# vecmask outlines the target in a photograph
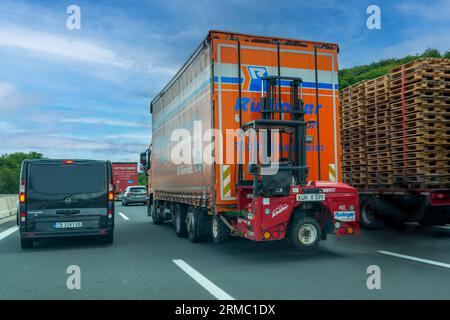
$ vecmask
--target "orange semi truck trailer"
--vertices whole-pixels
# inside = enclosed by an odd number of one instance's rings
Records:
[[[174,77],[153,100],[150,105],[152,120],[152,145],[141,157],[141,162],[149,172],[149,194],[148,214],[156,225],[171,220],[179,237],[188,236],[194,243],[210,236],[217,244],[234,235],[256,241],[281,240],[288,237],[296,247],[302,250],[312,250],[330,233],[341,235],[359,234],[359,207],[357,189],[340,182],[338,98],[338,46],[334,44],[231,33],[211,30],[206,38]],[[190,137],[179,154],[180,130]],[[182,161],[174,160],[174,154],[184,156]],[[276,171],[268,173],[267,167],[276,166]],[[269,160],[258,158],[264,151]],[[252,147],[256,155],[257,159],[250,157]],[[230,138],[230,131],[240,133]],[[207,135],[214,128],[214,134]]]

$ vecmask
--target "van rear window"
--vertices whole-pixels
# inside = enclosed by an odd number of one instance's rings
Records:
[[[135,193],[145,193],[147,192],[146,188],[130,188],[130,192]]]
[[[32,164],[30,167],[28,181],[28,193],[35,193],[48,195],[52,194],[65,195],[96,193],[106,192],[107,187],[106,166],[101,164],[89,165],[80,164],[74,165],[66,165]]]

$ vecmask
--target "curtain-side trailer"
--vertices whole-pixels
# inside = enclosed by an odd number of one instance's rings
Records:
[[[148,189],[151,190],[148,212],[155,224],[169,220],[173,222],[178,236],[188,236],[194,243],[209,235],[218,243],[233,235],[259,241],[280,240],[288,236],[298,248],[308,250],[313,248],[331,232],[341,235],[353,235],[359,232],[359,207],[357,190],[340,182],[338,74],[338,46],[333,44],[249,35],[211,30],[203,42],[175,76],[153,100],[150,106],[152,118],[152,145],[149,156],[142,155],[142,161],[151,172]],[[255,154],[259,155],[264,149],[271,158],[269,164],[250,160],[250,132],[261,138],[262,132],[268,132],[269,139],[257,141]],[[278,168],[274,174],[263,173],[267,166],[274,165]],[[185,135],[189,136],[187,150],[179,146]],[[278,139],[271,138],[271,132],[279,132]],[[230,132],[240,132],[230,139]]]

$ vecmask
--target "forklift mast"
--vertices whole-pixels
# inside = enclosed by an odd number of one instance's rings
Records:
[[[303,102],[301,97],[302,79],[293,77],[271,76],[262,78],[261,101],[261,119],[251,121],[244,124],[242,128],[244,132],[253,129],[258,135],[261,130],[278,130],[280,137],[278,146],[272,146],[273,142],[269,133],[266,140],[259,143],[264,143],[269,157],[272,147],[278,148],[280,157],[278,161],[278,172],[272,175],[261,175],[261,168],[273,164],[254,164],[249,166],[249,173],[253,175],[253,191],[255,195],[263,194],[269,196],[283,196],[288,194],[290,186],[295,185],[302,186],[306,185],[308,170],[306,163],[306,122],[304,118]],[[290,105],[283,104],[281,95],[282,93],[282,86],[289,87]],[[283,135],[289,137],[289,146],[287,152],[284,150],[282,141]],[[287,153],[287,158],[283,156]],[[258,143],[258,148],[261,147]]]

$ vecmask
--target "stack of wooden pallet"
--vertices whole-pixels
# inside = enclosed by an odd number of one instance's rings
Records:
[[[362,81],[341,91],[340,123],[341,141],[341,155],[342,173],[344,182],[351,184],[355,186],[362,187],[367,184],[367,169],[365,119],[366,112],[365,89],[365,81]]]
[[[358,83],[341,91],[341,104],[340,113],[342,170],[344,182],[362,188],[439,188],[450,187],[450,59],[423,58],[391,70],[390,74],[375,79]]]
[[[392,185],[393,181],[392,164],[390,145],[390,124],[389,101],[389,76],[383,76],[372,80],[367,81],[365,85],[366,117],[365,116],[366,130],[367,166],[367,185],[370,187],[382,187]]]
[[[433,59],[429,58],[414,61],[392,70],[390,74],[390,104],[391,126],[391,146],[394,181],[395,185],[405,185],[413,187],[434,188],[445,187],[450,184],[450,174],[449,170],[450,158],[450,115],[449,111],[450,103],[450,59]]]

